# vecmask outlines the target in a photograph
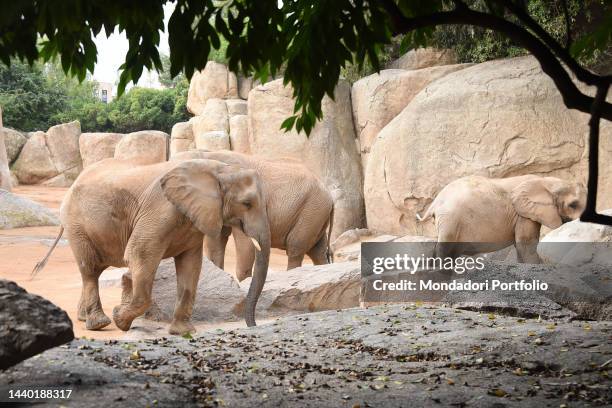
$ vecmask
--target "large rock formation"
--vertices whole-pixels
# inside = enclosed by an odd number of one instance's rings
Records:
[[[332,236],[332,240],[346,230],[362,226],[364,222],[363,215],[362,174],[359,154],[356,142],[351,110],[350,95],[350,85],[342,80],[335,89],[335,102],[326,96],[322,102],[323,118],[314,128],[308,138],[304,132],[298,133],[294,130],[286,132],[280,128],[282,122],[293,114],[294,104],[291,88],[283,86],[282,78],[257,87],[250,92],[248,101],[249,133],[251,153],[270,158],[292,157],[300,160],[320,178],[331,192],[335,205],[335,215]]]
[[[165,132],[152,130],[146,130],[128,134],[123,137],[116,146],[114,155],[115,159],[128,160],[142,164],[151,164],[166,161],[168,156],[169,135]]]
[[[79,137],[81,133],[80,122],[75,121],[69,123],[53,126],[46,132],[32,132],[14,164],[13,169],[21,184],[35,184],[43,182],[47,185],[58,186],[70,186],[82,169],[82,161],[79,149]]]
[[[410,51],[398,59],[390,63],[387,68],[410,70],[436,66],[456,64],[459,61],[455,51],[450,49],[422,48],[418,48]]]
[[[192,123],[193,119],[187,122],[182,122],[176,123],[173,127],[171,132],[170,155],[171,157],[177,153],[194,149],[195,146]]]
[[[245,113],[245,115],[237,115],[230,117],[229,122],[230,132],[229,136],[230,140],[231,150],[241,153],[249,154],[250,150],[248,128],[248,117]]]
[[[48,349],[71,341],[74,337],[71,321],[66,312],[62,310],[47,300],[39,296],[30,294],[13,282],[1,279],[0,284],[0,369],[5,369]]]
[[[371,152],[365,178],[364,190],[368,227],[376,231],[397,234],[434,235],[433,223],[417,224],[415,214],[426,209],[438,192],[451,180],[474,174],[492,177],[506,177],[524,174],[543,174],[584,182],[586,171],[586,142],[588,134],[588,115],[566,108],[552,80],[542,72],[536,60],[530,56],[505,60],[498,60],[476,65],[447,75],[425,87],[397,117],[381,130]],[[599,206],[605,208],[612,207],[612,168],[611,127],[604,123],[602,127],[600,155],[600,176]]]
[[[4,135],[1,131],[2,127],[0,127],[0,189],[11,191],[11,174],[9,170],[9,162],[7,156],[7,152],[5,146],[5,142]]]
[[[467,67],[472,64],[458,64],[454,65],[441,66],[408,71],[400,69],[383,70],[379,73],[362,78],[353,84],[351,95],[354,122],[359,141],[364,170],[371,147],[380,130],[402,111],[411,100],[426,86],[431,82],[447,74]]]
[[[13,129],[0,127],[0,133],[3,134],[6,151],[9,164],[14,162],[17,158],[28,138],[22,133]]]
[[[227,66],[213,61],[208,61],[203,71],[195,72],[191,80],[188,93],[187,108],[193,115],[201,115],[207,100],[214,98],[227,99],[238,98],[238,88],[236,75],[228,70]]]
[[[92,164],[107,158],[112,158],[114,155],[116,146],[122,138],[124,134],[112,133],[82,133],[79,139],[80,152],[83,162],[83,167],[85,168]]]
[[[25,198],[13,194],[0,188],[0,229],[7,229],[36,226],[60,225],[57,217],[47,208],[37,203]]]
[[[307,265],[287,271],[270,271],[257,306],[257,318],[267,318],[282,315],[355,307],[359,306],[360,266],[356,261],[319,266]],[[204,258],[193,311],[193,320],[201,322],[222,321],[239,321],[243,319],[245,302],[251,280],[250,278],[238,284],[231,275],[215,266],[206,258]],[[163,260],[158,268],[154,283],[152,296],[154,303],[144,317],[159,321],[171,321],[176,300],[176,274],[173,260]],[[125,298],[132,289],[131,275],[127,272],[121,279]]]

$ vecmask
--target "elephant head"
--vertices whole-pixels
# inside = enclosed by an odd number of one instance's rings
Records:
[[[253,278],[246,298],[245,317],[248,326],[255,326],[255,308],[266,279],[271,245],[268,219],[261,181],[254,170],[240,168],[213,160],[196,159],[182,162],[167,173],[160,180],[163,191],[167,199],[177,207],[179,211],[191,220],[196,228],[206,235],[219,236],[224,225],[240,228],[251,240],[257,250]]]
[[[561,224],[578,218],[585,209],[586,201],[586,189],[581,183],[573,183],[553,177],[534,177],[522,182],[511,191],[512,202],[515,209],[520,216],[533,220],[552,229],[558,228]]]

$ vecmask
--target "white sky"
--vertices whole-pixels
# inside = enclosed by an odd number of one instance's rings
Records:
[[[125,33],[119,33],[117,29],[111,36],[107,38],[104,29],[93,39],[98,49],[97,63],[95,66],[93,77],[96,81],[103,82],[108,82],[114,84],[118,81],[119,75],[119,66],[124,62],[128,47],[128,42]],[[158,85],[156,72],[150,73],[144,72],[138,84],[141,86],[155,87]],[[159,47],[160,53],[169,54],[168,37],[167,30],[164,32],[160,33],[160,43]],[[165,19],[165,25],[167,26],[168,20],[174,8],[174,3],[164,5]]]

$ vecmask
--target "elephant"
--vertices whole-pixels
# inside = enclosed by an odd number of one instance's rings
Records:
[[[519,263],[541,263],[537,250],[542,224],[554,230],[564,223],[578,218],[584,210],[586,203],[586,190],[582,184],[570,182],[553,177],[544,177],[533,175],[524,175],[507,178],[488,178],[480,176],[470,176],[458,179],[445,186],[435,198],[425,214],[417,219],[421,222],[433,217],[437,230],[436,255],[440,257],[466,255],[494,251],[515,244]]]
[[[298,161],[293,159],[271,160],[230,151],[219,151],[211,152],[194,150],[177,154],[170,160],[201,159],[211,159],[233,165],[255,170],[260,177],[264,188],[264,197],[270,225],[271,242],[272,248],[285,249],[288,256],[287,270],[301,266],[305,255],[309,256],[315,265],[330,263],[329,239],[333,224],[333,199],[324,185],[314,174]],[[229,235],[233,235],[237,252],[236,278],[239,282],[251,275],[254,253],[251,245],[239,228],[225,228],[220,236],[207,236],[205,240],[207,249],[207,255],[214,264],[223,269],[225,250]]]
[[[127,331],[135,318],[143,314],[150,307],[154,277],[160,261],[166,258],[174,258],[177,277],[177,300],[172,321],[169,328],[170,334],[182,334],[195,331],[190,321],[202,262],[204,236],[218,237],[225,226],[239,229],[257,250],[254,272],[245,303],[245,319],[248,326],[255,326],[255,308],[266,279],[270,252],[270,237],[268,217],[263,196],[262,182],[254,170],[206,159],[176,161],[145,165],[136,165],[117,159],[106,159],[84,169],[67,193],[60,207],[61,230],[58,237],[47,255],[34,269],[33,274],[41,270],[65,230],[81,274],[83,286],[78,308],[78,319],[86,322],[86,329],[99,330],[111,323],[104,313],[99,296],[99,275],[109,266],[129,268],[133,281],[133,292],[113,310],[113,321],[122,330]]]

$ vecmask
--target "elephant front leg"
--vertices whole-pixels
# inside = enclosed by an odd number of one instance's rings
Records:
[[[177,297],[173,319],[169,328],[169,333],[175,335],[181,335],[192,332],[195,332],[195,328],[191,322],[194,302],[202,264],[202,244],[185,252],[174,258],[177,277]]]
[[[517,260],[521,263],[526,263],[537,264],[542,262],[537,252],[537,248],[540,234],[541,224],[524,217],[519,217],[515,231],[515,247],[517,251]]]
[[[134,251],[131,253],[139,253],[138,257],[132,256],[128,258],[129,267],[132,277],[132,297],[125,296],[121,305],[117,306],[113,309],[113,319],[117,327],[125,331],[129,330],[134,319],[143,314],[151,305],[151,295],[153,283],[156,271],[161,259],[157,254],[164,251],[154,251],[155,254],[144,251]]]

